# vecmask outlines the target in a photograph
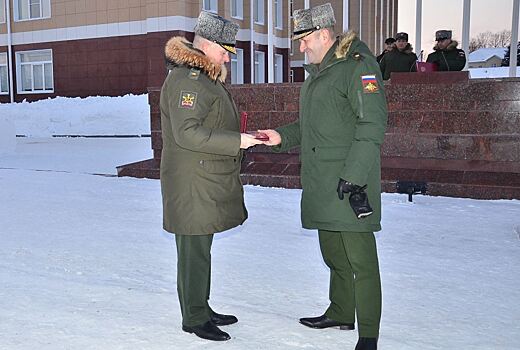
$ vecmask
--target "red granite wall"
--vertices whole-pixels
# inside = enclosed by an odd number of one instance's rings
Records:
[[[429,194],[436,195],[478,198],[520,198],[520,79],[515,78],[488,80],[468,80],[467,72],[451,73],[438,72],[429,74],[394,74],[391,83],[385,85],[389,109],[389,122],[386,137],[382,149],[382,175],[383,189],[388,192],[396,191],[396,180],[427,182]],[[240,110],[249,112],[250,128],[273,128],[295,120],[298,115],[298,97],[300,84],[289,84],[234,85],[230,89]],[[242,169],[244,183],[293,188],[299,187],[299,171],[298,150],[283,154],[272,154],[267,147],[260,146],[248,151]],[[152,145],[155,159],[146,164],[138,163],[118,168],[120,175],[153,176],[147,169],[152,165],[157,166],[160,159],[160,114],[158,109],[159,89],[151,89],[149,95],[152,123]]]

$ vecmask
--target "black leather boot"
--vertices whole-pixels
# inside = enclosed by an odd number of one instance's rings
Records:
[[[182,330],[189,333],[193,333],[199,337],[205,339],[215,341],[225,341],[231,338],[228,333],[222,331],[210,321],[205,322],[207,323],[195,326],[182,326]]]
[[[238,319],[233,315],[229,315],[219,314],[213,311],[212,312],[210,316],[210,320],[217,326],[221,326],[230,325],[238,322]]]
[[[333,320],[324,315],[321,316],[308,318],[300,318],[300,323],[311,328],[320,329],[328,328],[333,327],[339,327],[340,330],[354,330],[355,328],[354,323],[344,323]]]
[[[360,337],[355,348],[355,350],[377,350],[377,338],[370,338]]]

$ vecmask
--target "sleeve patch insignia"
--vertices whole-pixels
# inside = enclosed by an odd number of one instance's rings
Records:
[[[197,97],[197,93],[193,92],[181,91],[180,96],[179,104],[179,108],[192,109],[194,109],[196,102]]]
[[[361,77],[363,89],[364,94],[365,93],[375,93],[379,92],[380,89],[375,75],[364,75]]]

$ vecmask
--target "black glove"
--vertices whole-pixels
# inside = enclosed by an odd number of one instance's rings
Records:
[[[342,200],[344,199],[344,193],[350,193],[349,198],[349,202],[355,214],[358,219],[371,215],[373,211],[368,201],[367,195],[365,191],[367,185],[362,186],[355,185],[340,178],[337,189],[339,199]]]

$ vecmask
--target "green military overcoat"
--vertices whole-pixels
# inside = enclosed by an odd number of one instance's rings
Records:
[[[223,84],[225,77],[225,67],[213,64],[201,51],[196,49],[182,37],[173,37],[167,44],[165,50],[169,73],[162,87],[160,101],[162,136],[163,143],[160,172],[163,207],[163,226],[166,231],[177,234],[190,235],[210,234],[223,231],[242,224],[248,216],[244,205],[243,190],[239,174],[241,157],[239,123],[239,114],[231,96]]]
[[[372,232],[380,230],[381,210],[380,191],[380,147],[383,141],[387,122],[387,107],[380,70],[375,58],[366,45],[358,39],[353,32],[348,32],[339,37],[335,44],[327,53],[320,65],[311,64],[304,67],[310,74],[301,87],[299,105],[299,121],[277,129],[283,140],[278,150],[283,151],[300,144],[302,197],[301,206],[302,225],[306,228],[339,231]],[[338,199],[337,186],[340,178],[358,185],[367,185],[368,199],[375,213],[365,218],[358,219],[349,205],[348,194],[343,201]]]

